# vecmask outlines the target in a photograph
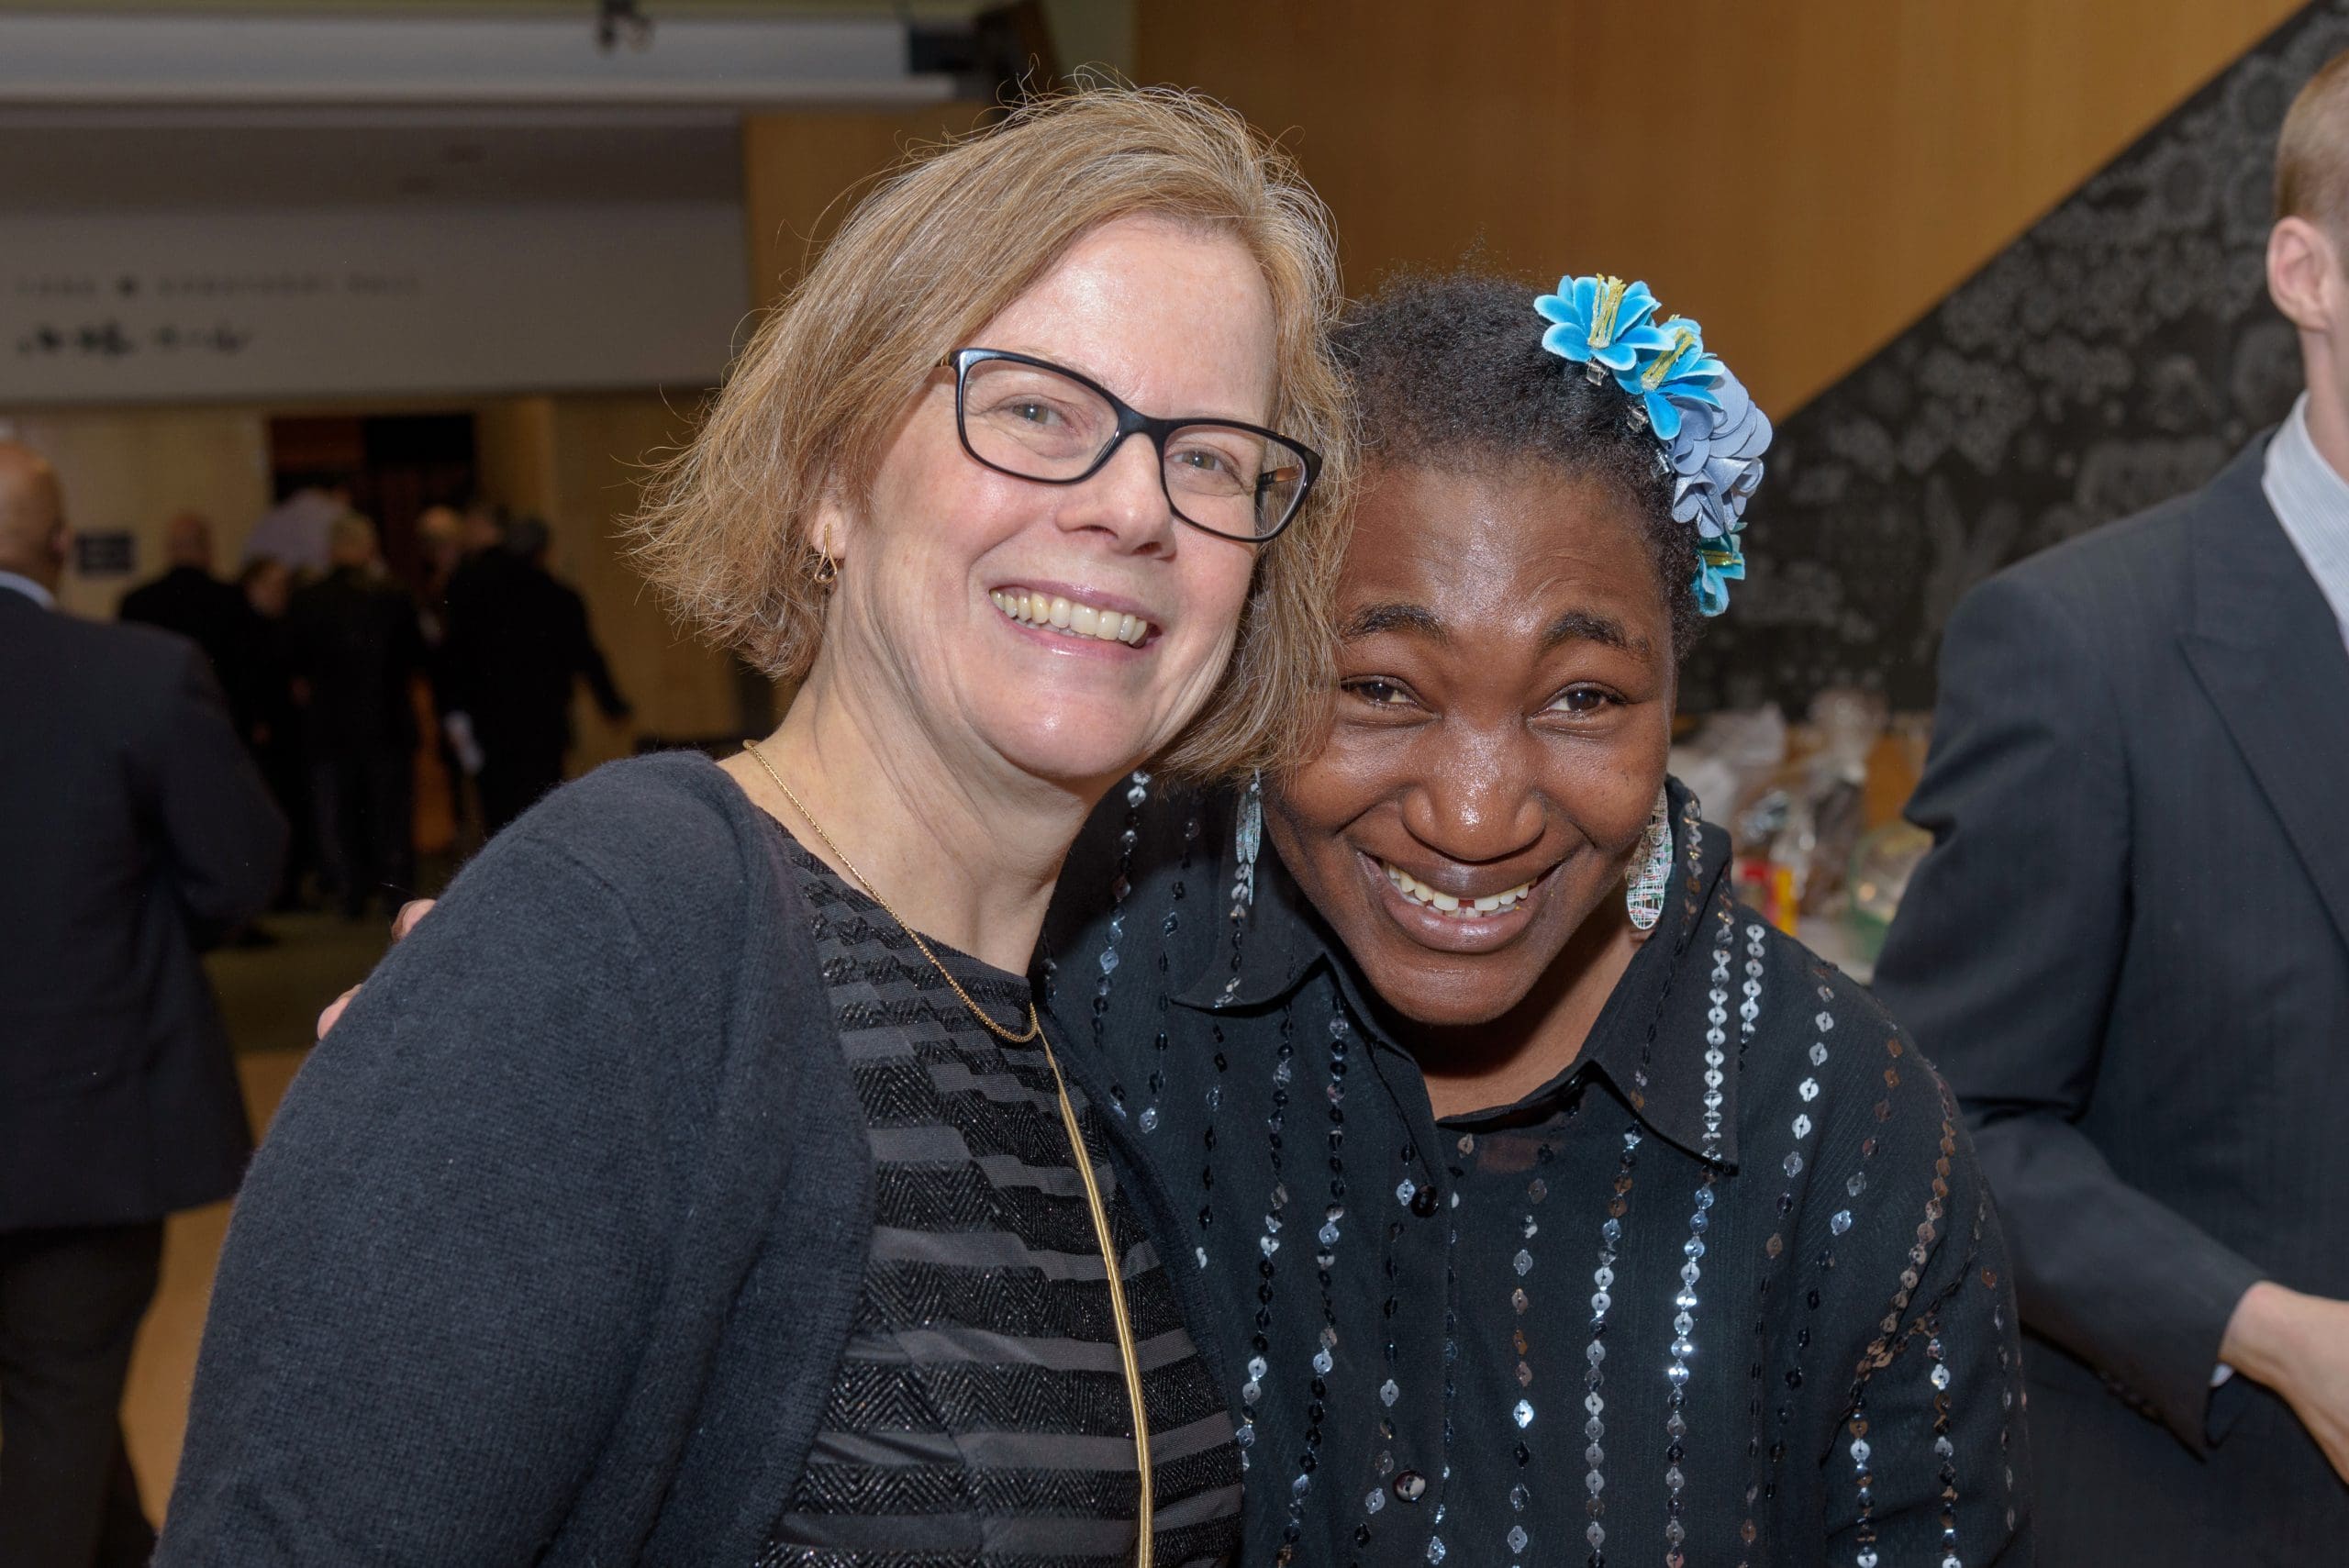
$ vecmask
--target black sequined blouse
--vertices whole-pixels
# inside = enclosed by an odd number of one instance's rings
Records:
[[[812,917],[811,934],[866,1124],[875,1167],[876,1217],[849,1340],[805,1468],[758,1568],[1109,1568],[1133,1560],[1137,1496],[1129,1398],[1092,1213],[1070,1152],[1052,1071],[1040,1043],[1008,1043],[979,1026],[888,915],[786,836],[786,853]],[[1239,1540],[1240,1470],[1228,1404],[1186,1329],[1169,1275],[1108,1161],[1096,1109],[1070,1084],[1119,1252],[1152,1435],[1155,1561],[1165,1568],[1199,1568],[1229,1562]],[[935,951],[989,1016],[1011,1024],[1026,1012],[1030,984],[946,948]]]
[[[1949,1092],[1865,990],[1730,898],[1725,841],[1675,784],[1676,861],[1664,918],[1633,961],[1573,1068],[1520,1103],[1437,1123],[1402,1029],[1389,1023],[1266,846],[1251,905],[1236,905],[1231,797],[1171,794],[1139,777],[1108,802],[1068,862],[1040,964],[1052,1006],[1076,1043],[1103,1054],[1115,1102],[1196,1221],[1187,1249],[1214,1298],[1247,1461],[1247,1562],[1323,1565],[1790,1564],[1965,1568],[2028,1562],[2030,1509],[2012,1287],[1998,1226]]]

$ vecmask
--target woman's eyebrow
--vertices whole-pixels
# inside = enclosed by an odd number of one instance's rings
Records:
[[[1570,609],[1553,621],[1543,634],[1542,646],[1544,652],[1571,641],[1590,641],[1643,657],[1650,651],[1646,639],[1631,635],[1619,621],[1598,613]]]
[[[1384,602],[1363,606],[1346,618],[1341,629],[1341,639],[1349,642],[1392,630],[1410,631],[1446,645],[1452,639],[1443,620],[1431,609],[1422,605],[1406,602]]]

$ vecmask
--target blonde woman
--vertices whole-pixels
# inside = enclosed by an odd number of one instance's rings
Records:
[[[317,1048],[251,1172],[223,1257],[161,1564],[1219,1562],[1237,1542],[1241,1467],[1219,1372],[1193,1337],[1195,1272],[1161,1260],[1176,1218],[1108,1116],[1091,1068],[1041,1031],[1023,973],[1064,854],[1094,804],[1141,763],[1228,776],[1294,750],[1320,690],[1343,419],[1322,336],[1335,296],[1330,238],[1310,194],[1230,115],[1181,95],[1111,90],[1043,104],[911,168],[868,200],[746,353],[697,441],[660,483],[640,539],[650,575],[707,629],[803,688],[777,733],[724,765],[674,756],[610,767],[551,797],[492,844]]]

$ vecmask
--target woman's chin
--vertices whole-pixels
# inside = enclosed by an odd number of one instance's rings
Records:
[[[1541,973],[1520,973],[1520,964],[1512,958],[1467,956],[1432,960],[1422,954],[1407,962],[1375,962],[1365,966],[1365,976],[1382,1001],[1410,1022],[1430,1029],[1453,1029],[1488,1025],[1505,1017],[1530,994]]]
[[[1012,767],[1033,777],[1074,787],[1095,785],[1142,768],[1164,744],[1154,738],[1131,732],[1119,733],[1111,727],[1074,717],[1057,722],[1015,724],[998,730],[995,749]]]

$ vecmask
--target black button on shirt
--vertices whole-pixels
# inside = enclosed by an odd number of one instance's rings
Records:
[[[2012,1288],[1996,1221],[1948,1092],[1864,990],[1730,899],[1724,843],[1675,785],[1676,861],[1664,918],[1633,961],[1573,1069],[1517,1104],[1436,1123],[1415,1061],[1267,846],[1250,902],[1235,904],[1231,800],[1140,784],[1113,793],[1070,859],[1045,936],[1044,984],[1069,1037],[1103,1056],[1113,1109],[1138,1129],[1194,1229],[1164,1251],[1203,1271],[1247,1460],[1246,1562],[1321,1564],[1745,1563],[1980,1564],[2027,1560],[2030,1512]]]

